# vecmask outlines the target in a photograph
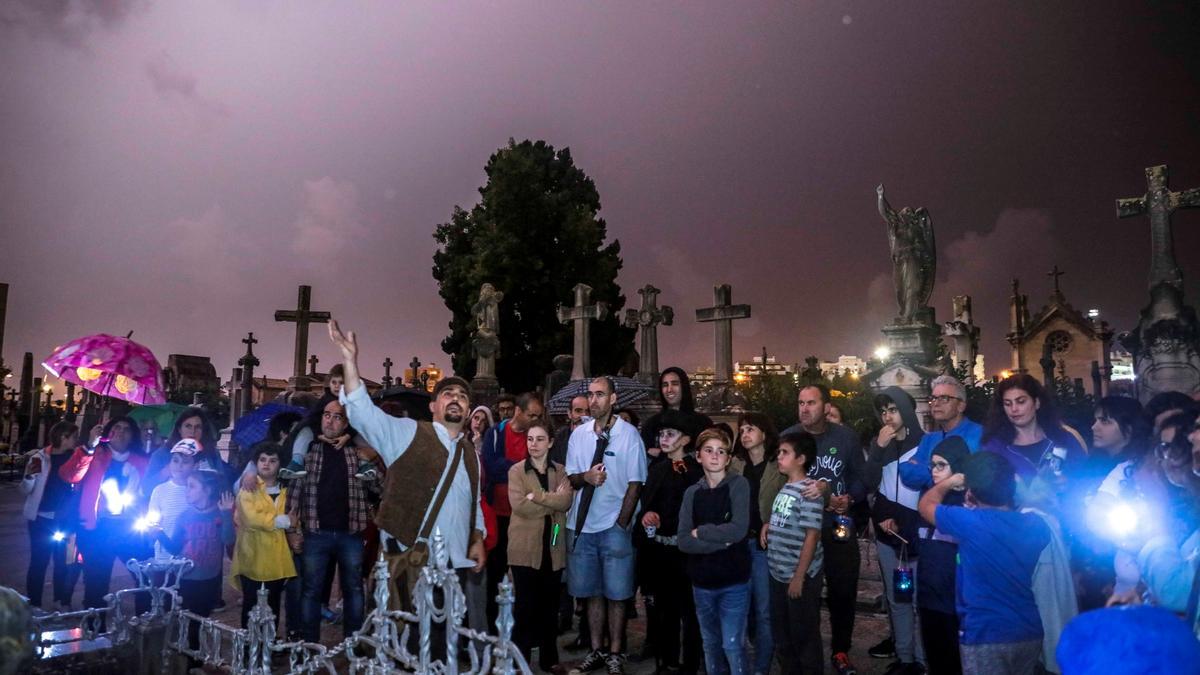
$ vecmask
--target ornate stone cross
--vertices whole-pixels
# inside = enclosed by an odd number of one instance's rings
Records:
[[[409,366],[412,371],[412,375],[411,386],[415,388],[419,386],[420,377],[419,370],[422,364],[416,355],[410,360]]]
[[[382,382],[384,388],[388,388],[392,386],[391,368],[394,364],[388,356],[382,364],[385,372]]]
[[[311,287],[306,285],[299,286],[297,309],[293,310],[276,310],[274,317],[276,322],[292,322],[296,324],[296,331],[294,355],[293,381],[288,384],[294,388],[298,380],[305,377],[305,360],[308,354],[307,348],[308,344],[309,328],[310,323],[327,323],[331,317],[329,312],[311,310]]]
[[[731,304],[731,285],[726,284],[714,287],[714,306],[695,310],[697,322],[715,322],[715,347],[714,384],[732,382],[733,361],[732,340],[732,321],[751,317],[751,306],[746,304],[738,305]]]
[[[308,360],[309,368],[309,375],[312,376],[316,374],[316,370],[319,359],[316,354],[311,354]]]
[[[590,374],[590,320],[602,320],[608,316],[608,306],[606,302],[599,301],[589,306],[591,287],[584,284],[578,284],[573,288],[575,303],[573,307],[558,305],[557,314],[560,323],[574,322],[574,343],[573,352],[574,360],[571,378],[574,380],[587,378]]]
[[[1117,199],[1118,219],[1148,214],[1151,222],[1151,267],[1148,287],[1152,289],[1162,283],[1167,283],[1182,291],[1182,274],[1174,256],[1171,216],[1175,210],[1183,208],[1200,208],[1200,188],[1177,192],[1171,192],[1168,187],[1168,169],[1166,164],[1145,169],[1148,187],[1147,193],[1141,197]]]
[[[627,309],[624,322],[627,327],[640,328],[639,351],[640,356],[639,371],[639,380],[650,383],[654,383],[659,373],[657,330],[659,324],[669,326],[673,324],[674,310],[669,306],[657,307],[657,295],[662,291],[649,284],[637,291],[642,297],[641,310]]]

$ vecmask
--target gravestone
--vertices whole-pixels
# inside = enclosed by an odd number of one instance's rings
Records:
[[[1137,326],[1132,332],[1122,337],[1121,342],[1134,356],[1135,382],[1139,399],[1144,403],[1159,392],[1178,391],[1190,394],[1200,391],[1200,326],[1194,309],[1184,303],[1182,273],[1174,257],[1172,222],[1172,214],[1179,209],[1200,208],[1200,188],[1177,192],[1170,191],[1168,184],[1168,168],[1162,165],[1146,168],[1147,191],[1142,197],[1117,199],[1118,219],[1148,214],[1151,226],[1151,264],[1149,279],[1150,302],[1141,312]]]
[[[394,364],[388,356],[382,364],[385,372],[381,382],[384,389],[391,388],[393,381],[391,374],[391,369]]]
[[[253,352],[253,345],[259,343],[254,337],[253,332],[249,332],[247,337],[241,341],[246,345],[246,353],[239,359],[238,364],[242,370],[241,382],[239,392],[241,414],[249,413],[253,408],[254,368],[258,366],[260,362]]]
[[[751,306],[747,304],[736,305],[732,304],[732,293],[730,284],[714,286],[714,306],[696,309],[696,320],[701,323],[708,322],[714,323],[715,349],[714,376],[713,383],[708,392],[698,404],[698,410],[709,413],[716,413],[738,406],[745,406],[745,399],[733,387],[733,366],[732,321],[751,317]]]
[[[557,317],[561,323],[573,322],[573,362],[571,380],[581,380],[590,376],[590,321],[595,320],[602,320],[608,316],[608,303],[601,301],[588,305],[592,288],[584,284],[578,284],[573,288],[575,304],[571,307],[559,305],[557,309]]]
[[[311,287],[306,285],[299,286],[297,306],[296,310],[277,310],[274,316],[275,322],[291,322],[296,324],[293,373],[288,385],[290,391],[306,391],[312,386],[305,372],[305,360],[308,355],[308,340],[310,323],[327,323],[331,317],[329,312],[311,310]]]
[[[674,310],[669,306],[657,307],[657,296],[662,291],[649,284],[637,291],[643,297],[640,309],[626,309],[625,322],[626,327],[640,328],[639,345],[639,359],[637,379],[643,383],[656,384],[659,373],[657,330],[658,325],[670,326],[673,322]]]
[[[975,384],[975,367],[979,352],[980,328],[973,323],[971,297],[967,295],[953,297],[953,320],[945,323],[943,327],[943,335],[950,339],[951,345],[950,353],[952,364],[956,369],[966,363],[966,384]]]

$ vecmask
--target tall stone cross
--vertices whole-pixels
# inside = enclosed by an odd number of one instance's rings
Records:
[[[746,304],[738,305],[731,304],[731,285],[726,284],[714,287],[714,306],[695,310],[697,322],[715,322],[715,347],[714,384],[732,382],[733,361],[732,340],[732,321],[751,317],[751,306]]]
[[[308,359],[309,369],[309,375],[313,377],[316,373],[317,364],[319,363],[319,359],[316,354],[312,354]]]
[[[1056,264],[1051,271],[1046,275],[1052,277],[1053,281],[1055,295],[1061,295],[1059,277],[1063,276],[1065,272],[1060,271]]]
[[[627,327],[640,328],[639,349],[639,379],[645,382],[654,383],[659,374],[657,328],[659,324],[669,326],[673,324],[674,310],[669,306],[657,307],[657,295],[662,291],[649,284],[637,291],[642,297],[641,309],[627,309],[624,322]]]
[[[1151,222],[1151,267],[1148,287],[1152,289],[1162,283],[1167,283],[1182,291],[1182,274],[1174,256],[1171,216],[1175,210],[1186,208],[1200,208],[1200,188],[1177,192],[1171,192],[1168,187],[1168,168],[1164,165],[1145,168],[1148,187],[1147,193],[1141,197],[1117,199],[1118,219],[1148,214]]]
[[[419,370],[422,364],[416,355],[412,359],[408,365],[411,369],[412,373],[411,386],[414,388],[419,388],[420,376]]]
[[[557,314],[560,323],[574,322],[574,340],[573,353],[574,359],[571,380],[586,379],[590,374],[590,320],[602,320],[608,316],[608,306],[606,302],[599,301],[594,304],[588,305],[592,288],[584,284],[578,284],[573,288],[575,303],[573,307],[558,305]]]
[[[244,414],[251,411],[254,373],[254,368],[258,366],[260,362],[253,352],[253,345],[259,342],[255,339],[252,331],[242,341],[247,347],[246,354],[239,359],[238,364],[242,370],[242,380],[239,392],[240,402],[240,412]]]
[[[292,322],[296,324],[293,377],[289,384],[294,390],[300,379],[305,378],[305,360],[308,354],[309,324],[314,323],[327,323],[331,317],[329,312],[311,310],[311,287],[306,285],[299,286],[297,309],[293,310],[276,310],[274,317],[276,322]]]
[[[382,364],[384,368],[385,372],[382,382],[384,388],[388,388],[392,386],[391,368],[394,364],[388,356]]]

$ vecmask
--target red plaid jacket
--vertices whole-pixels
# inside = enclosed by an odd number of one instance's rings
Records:
[[[305,456],[304,462],[307,473],[300,481],[300,485],[291,487],[287,493],[286,510],[289,514],[298,510],[299,519],[297,525],[308,531],[319,530],[318,502],[320,498],[319,487],[323,464],[325,443],[314,440]],[[342,450],[349,480],[349,522],[350,532],[362,532],[373,519],[373,510],[369,502],[362,482],[356,478],[358,458],[354,448],[347,444]],[[376,462],[377,468],[382,473],[384,468]]]

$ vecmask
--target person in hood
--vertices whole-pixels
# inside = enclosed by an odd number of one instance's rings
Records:
[[[661,426],[661,416],[668,410],[678,411],[693,418],[690,423],[692,427],[702,430],[712,426],[712,419],[695,411],[695,406],[688,376],[682,368],[672,366],[663,370],[658,379],[662,411],[646,420],[641,426],[641,433],[644,445],[647,449],[648,458],[651,463],[661,461],[662,451],[657,442],[658,433]]]
[[[897,603],[893,591],[892,574],[902,560],[906,560],[911,568],[917,568],[915,540],[919,524],[919,516],[916,509],[920,494],[900,483],[899,464],[914,456],[923,434],[915,412],[915,403],[911,396],[898,387],[888,387],[875,397],[874,406],[883,426],[870,446],[864,472],[866,484],[875,488],[875,499],[871,508],[871,517],[875,528],[878,559],[893,635],[871,648],[869,654],[877,658],[896,657],[897,661],[887,672],[909,672],[914,670],[914,664],[924,663],[924,651],[919,639],[915,604],[910,602]]]
[[[920,632],[929,675],[961,675],[962,669],[959,648],[959,623],[956,605],[956,572],[958,545],[955,538],[922,519],[918,532],[921,560],[919,568],[915,569],[918,591],[915,600],[920,620]],[[931,471],[935,485],[963,471],[965,460],[971,455],[965,440],[957,436],[949,436],[934,448],[930,463]],[[945,495],[942,505],[961,506],[965,500],[965,489],[955,489]]]

